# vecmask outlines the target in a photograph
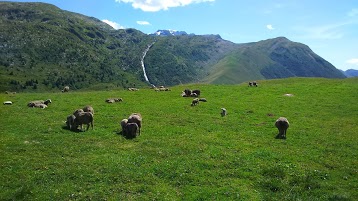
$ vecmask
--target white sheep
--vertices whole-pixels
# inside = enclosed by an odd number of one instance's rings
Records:
[[[289,122],[288,122],[287,118],[283,117],[281,117],[276,120],[275,125],[279,131],[278,136],[277,134],[276,139],[286,139],[286,133],[289,126]]]
[[[61,92],[69,92],[70,89],[69,86],[65,86]]]
[[[45,100],[39,100],[31,101],[27,104],[29,108],[30,107],[35,107],[35,104],[42,104],[49,105],[47,104],[52,103],[51,99],[46,99],[48,100],[43,101]]]
[[[32,107],[40,108],[44,109],[48,106],[46,104],[40,103],[34,103]]]
[[[140,136],[142,124],[142,117],[140,113],[132,113],[128,118],[128,123],[136,123],[138,126],[139,134]]]
[[[3,104],[6,105],[12,105],[12,101],[4,101]]]
[[[221,108],[221,116],[223,117],[227,115],[227,110],[225,108]]]

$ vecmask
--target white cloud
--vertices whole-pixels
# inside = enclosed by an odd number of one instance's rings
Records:
[[[300,37],[302,38],[311,39],[340,39],[344,37],[344,30],[346,30],[342,27],[352,24],[352,22],[345,22],[341,23],[331,24],[318,26],[310,27],[294,27],[293,29],[298,32],[302,33]]]
[[[152,25],[148,22],[146,21],[137,21],[137,24],[142,25]]]
[[[352,9],[352,10],[348,12],[348,16],[351,17],[357,16],[358,14],[358,8],[356,8]]]
[[[106,19],[102,20],[102,21],[108,24],[113,27],[113,28],[118,30],[119,29],[126,29],[124,27],[117,23]]]
[[[354,59],[350,59],[346,61],[346,63],[356,65],[358,65],[358,58],[352,58]]]
[[[115,0],[115,2],[122,3],[120,2],[127,3],[131,3],[133,8],[138,9],[140,9],[144,11],[155,12],[162,10],[167,10],[171,7],[173,7],[186,6],[194,3],[213,2],[216,0]]]
[[[267,24],[269,25],[266,25],[266,28],[270,30],[274,30],[274,28],[271,24]]]

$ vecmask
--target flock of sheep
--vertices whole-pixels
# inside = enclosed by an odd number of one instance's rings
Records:
[[[67,116],[66,126],[69,130],[76,131],[80,126],[80,131],[83,131],[83,125],[87,125],[86,131],[91,125],[92,131],[94,126],[94,110],[92,106],[87,105],[84,108],[75,110],[71,115]],[[120,123],[122,130],[122,135],[128,138],[134,138],[140,135],[141,131],[142,123],[142,115],[139,113],[132,113],[127,119],[123,119]],[[281,117],[276,120],[275,125],[279,132],[276,137],[276,139],[286,139],[286,133],[289,126],[289,121],[285,117]],[[194,90],[186,89],[181,94],[182,97],[195,97],[192,101],[191,106],[195,106],[199,104],[199,102],[207,102],[206,98],[199,98],[201,91],[197,89]],[[39,100],[31,101],[26,105],[29,107],[33,107],[45,109],[52,102],[50,98],[46,100]],[[124,100],[121,98],[109,98],[104,101],[108,103],[122,102]],[[156,91],[169,91],[171,90],[162,86],[154,89]],[[221,108],[221,116],[224,117],[227,115],[227,111],[225,108]],[[5,105],[12,105],[12,101],[6,101],[2,103]],[[258,86],[256,82],[249,82],[249,86]],[[65,86],[62,92],[69,92],[69,87]],[[128,88],[129,91],[138,91],[138,89],[134,88]]]

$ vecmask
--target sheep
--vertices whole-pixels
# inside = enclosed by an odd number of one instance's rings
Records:
[[[256,81],[255,80],[252,84],[253,86],[257,87],[258,85]]]
[[[108,100],[107,98],[105,102],[110,103],[118,102],[122,102],[124,100],[121,98],[109,98]]]
[[[199,96],[195,93],[191,93],[190,96],[191,97],[197,97]]]
[[[85,112],[89,112],[93,114],[94,116],[94,110],[92,106],[88,105],[84,107],[83,110]]]
[[[138,91],[140,89],[134,88],[128,88],[129,91]]]
[[[45,104],[46,106],[50,103],[52,103],[51,99],[48,99],[44,101],[43,100],[39,100],[31,101],[27,104],[29,108],[30,107],[35,107],[36,104]]]
[[[140,136],[142,124],[142,117],[140,113],[132,113],[128,118],[128,123],[136,123],[138,126],[139,134]]]
[[[185,89],[183,92],[185,93],[186,96],[185,97],[190,97],[191,94],[193,92],[190,89]],[[184,97],[184,96],[183,97]]]
[[[199,98],[199,101],[203,102],[207,102],[206,98]]]
[[[122,121],[120,123],[122,130],[122,134],[125,135],[126,135],[126,126],[128,122],[128,119],[122,119]]]
[[[93,126],[94,117],[93,119],[93,114],[90,112],[80,112],[82,113],[77,113],[79,114],[75,117],[74,122],[74,128],[78,128],[76,127],[81,126],[81,130],[83,130],[83,126],[81,125],[86,124],[87,124],[87,129],[85,130],[88,130],[90,125],[91,125],[93,131],[94,124]]]
[[[276,120],[275,125],[279,131],[278,136],[277,134],[276,139],[286,139],[286,133],[289,126],[289,122],[288,122],[287,118],[283,117],[281,117]]]
[[[248,85],[250,87],[254,84],[251,82],[249,82]]]
[[[69,86],[65,86],[61,92],[69,92],[70,89]]]
[[[192,100],[191,106],[194,106],[199,104],[199,100],[200,99],[196,98]]]
[[[6,105],[12,105],[12,101],[4,101],[3,104]]]
[[[227,115],[227,110],[225,108],[221,108],[221,116],[223,117]]]
[[[134,138],[140,135],[140,129],[137,123],[127,123],[125,127],[126,132],[125,135],[128,138]],[[138,132],[139,130],[139,134],[137,134]]]
[[[46,104],[40,103],[32,103],[34,104],[30,107],[33,107],[45,109],[47,106]]]
[[[196,90],[192,90],[191,94],[192,93],[196,93],[198,97],[199,95],[200,97],[201,91],[197,89]]]
[[[83,113],[85,111],[82,109],[78,109],[74,111],[73,115],[76,117],[77,117],[79,113]]]
[[[75,122],[74,121],[76,117],[74,116],[76,115],[69,115],[67,118],[66,124],[69,130],[73,130],[75,128],[74,125]]]

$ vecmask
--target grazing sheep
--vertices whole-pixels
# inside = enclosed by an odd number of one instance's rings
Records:
[[[196,98],[192,100],[191,106],[194,106],[199,104],[199,100],[200,99]]]
[[[277,134],[276,139],[286,139],[286,133],[289,126],[289,122],[288,122],[287,118],[283,117],[281,117],[276,120],[275,125],[278,129],[279,131],[278,136]]]
[[[73,115],[76,117],[77,117],[79,113],[83,113],[85,111],[82,109],[78,109],[74,111]]]
[[[87,107],[86,105],[83,109],[84,112],[89,112],[93,114],[94,116],[94,110],[92,106],[87,105]]]
[[[126,132],[125,135],[128,138],[134,138],[140,135],[140,129],[137,123],[127,123],[125,127]],[[138,132],[139,130],[139,134]]]
[[[190,95],[191,95],[192,91],[190,89],[185,89],[184,92],[186,96],[185,97],[190,97]],[[183,97],[184,97],[184,96]]]
[[[249,82],[248,85],[250,87],[254,84],[251,82]]]
[[[227,110],[225,108],[221,108],[221,116],[223,117],[227,115]]]
[[[257,87],[258,85],[256,81],[255,80],[252,84],[253,86]]]
[[[203,102],[207,102],[208,101],[204,98],[199,98],[199,101]]]
[[[4,101],[3,104],[6,105],[12,105],[12,101]]]
[[[139,129],[139,136],[141,132],[142,121],[142,117],[140,113],[133,113],[129,116],[128,121],[128,123],[136,123],[138,125]]]
[[[76,115],[69,115],[67,118],[66,124],[69,130],[73,130],[75,127],[74,128],[75,122],[74,121],[76,117],[74,116]]]
[[[122,130],[122,134],[125,135],[126,135],[126,126],[128,122],[128,119],[123,119],[120,123]]]
[[[94,122],[93,114],[90,112],[83,112],[81,113],[77,113],[79,114],[75,117],[74,122],[74,128],[78,128],[76,127],[81,126],[81,130],[83,130],[83,126],[81,125],[85,124],[87,125],[87,129],[85,130],[88,130],[90,125],[91,125],[93,131],[93,120]]]
[[[69,86],[65,86],[61,92],[69,92],[70,89]]]
[[[192,93],[196,93],[198,97],[199,95],[200,97],[201,91],[197,89],[196,90],[192,90],[191,94]]]

